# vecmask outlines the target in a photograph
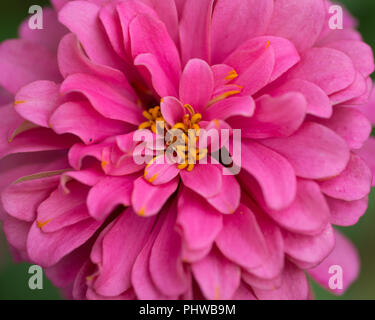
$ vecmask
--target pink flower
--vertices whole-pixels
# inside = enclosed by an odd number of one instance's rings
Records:
[[[54,0],[54,9],[44,9],[45,27],[42,32],[29,30],[26,23],[21,26],[20,39],[6,41],[0,45],[0,84],[5,89],[0,98],[6,104],[0,107],[0,163],[3,228],[16,257],[45,267],[48,277],[71,298],[82,299],[309,299],[311,294],[306,276],[307,272],[323,286],[340,294],[356,279],[360,265],[356,251],[346,238],[333,229],[332,225],[345,226],[354,225],[366,210],[373,175],[359,154],[371,131],[370,121],[353,105],[365,104],[371,89],[370,75],[374,69],[372,52],[354,29],[355,21],[346,13],[344,30],[329,30],[329,2],[321,0],[203,0],[105,0],[78,1]],[[176,146],[172,151],[181,155],[182,162],[157,163],[158,146],[146,149],[152,158],[147,165],[135,162],[134,156],[143,157],[146,152],[134,138],[140,133],[148,133],[159,142],[157,121],[163,121],[166,128],[162,135],[179,128],[186,139],[189,129],[196,133],[209,129],[241,130],[241,152],[237,155],[228,144],[234,165],[242,166],[239,175],[228,175],[229,170],[218,156],[214,141],[205,149]],[[332,265],[343,268],[343,288],[329,287]],[[189,156],[209,163],[190,163]]]

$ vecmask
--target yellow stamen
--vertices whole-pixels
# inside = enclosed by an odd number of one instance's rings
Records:
[[[187,129],[185,125],[186,124],[184,124],[180,122],[181,123],[176,123],[173,127],[172,129],[179,129],[185,131]]]
[[[145,217],[146,212],[145,211],[145,207],[143,206],[138,213],[139,215],[143,217],[144,215]]]
[[[219,286],[215,286],[215,300],[219,300],[220,298],[220,287]]]
[[[48,220],[44,222],[37,221],[37,226],[40,230],[41,229],[52,220]]]
[[[234,69],[230,71],[227,77],[224,78],[227,80],[232,80],[238,77],[238,74],[237,73]]]
[[[193,115],[191,119],[191,123],[194,124],[199,123],[201,121],[202,117],[203,116],[199,113],[197,113]]]
[[[161,107],[157,106],[153,108],[151,113],[153,118],[153,119],[157,119],[158,118],[158,114],[160,110],[160,108]]]
[[[211,100],[207,105],[207,107],[209,107],[214,104],[227,98],[233,95],[235,95],[241,93],[241,91],[237,90],[232,90],[227,92],[226,92]]]
[[[147,122],[144,122],[140,125],[139,125],[138,129],[142,130],[143,129],[149,128],[151,126],[151,122],[149,121],[145,121]]]
[[[14,104],[14,106],[16,106],[20,104],[26,103],[28,101],[22,101],[18,100],[20,101],[15,101]]]
[[[14,131],[10,137],[9,136],[8,142],[11,143],[15,137],[24,132],[32,129],[37,127],[38,126],[28,121],[25,121],[15,130]]]
[[[271,44],[269,40],[268,40],[266,44],[266,48],[270,47],[270,43]]]
[[[157,173],[153,175],[148,181],[148,182],[152,183],[153,182],[157,179],[158,175]]]
[[[218,119],[214,119],[213,121],[217,130],[221,129],[220,128],[220,121]]]
[[[101,165],[104,170],[109,163],[106,161],[102,160]]]
[[[142,115],[147,119],[151,121],[153,120],[153,119],[152,115],[148,112],[147,111],[143,111]]]
[[[184,170],[188,165],[188,164],[186,161],[185,163],[178,165],[178,169],[180,170]]]
[[[192,106],[188,104],[185,104],[184,106],[187,110],[188,109],[189,112],[192,116],[196,113],[195,112]]]

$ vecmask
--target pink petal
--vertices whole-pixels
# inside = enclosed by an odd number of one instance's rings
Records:
[[[161,112],[166,122],[172,126],[177,123],[182,121],[183,117],[185,114],[185,109],[180,101],[174,97],[164,97],[161,102]]]
[[[158,15],[160,20],[164,22],[169,33],[171,38],[177,43],[178,41],[178,14],[175,2],[174,0],[158,1],[160,0],[141,0],[150,6]]]
[[[158,214],[161,209],[166,202],[169,198],[176,190],[178,186],[179,179],[175,179],[169,182],[162,185],[153,185],[146,181],[143,176],[134,181],[134,187],[131,199],[133,208],[137,214],[148,217],[154,215]]]
[[[85,159],[91,157],[99,161],[103,160],[102,159],[103,150],[107,147],[113,146],[113,142],[110,142],[106,140],[100,143],[91,145],[85,145],[81,143],[77,143],[72,146],[69,151],[68,156],[69,160],[69,164],[76,170],[80,170]]]
[[[150,183],[154,185],[162,185],[169,182],[175,178],[181,171],[177,168],[177,165],[172,163],[168,163],[168,158],[163,156],[163,163],[158,163],[158,159],[154,161],[145,167],[144,178]]]
[[[105,118],[93,109],[89,103],[83,101],[81,102],[68,102],[59,106],[50,119],[50,125],[57,134],[70,133],[74,134],[79,137],[80,137],[85,144],[91,144],[95,142],[98,142],[108,137],[126,132],[130,130],[130,126],[122,122]]]
[[[229,99],[225,99],[218,102],[208,107],[204,112],[204,119],[209,121],[210,120],[218,119],[225,120],[228,118],[235,116],[252,117],[255,109],[255,104],[253,98],[250,96],[242,96],[240,97],[233,97]]]
[[[375,139],[370,137],[364,144],[362,148],[356,152],[366,163],[369,168],[371,169],[373,177],[372,182],[373,187],[375,184],[375,157],[373,156],[375,153]]]
[[[33,43],[44,46],[53,52],[57,51],[59,41],[68,31],[65,27],[58,22],[56,12],[51,8],[43,8],[43,29],[31,29],[29,26],[29,19],[25,20],[20,27],[19,32],[20,38],[21,38]]]
[[[288,39],[294,43],[299,51],[303,51],[313,45],[318,38],[323,27],[326,13],[323,1],[307,0],[302,1],[296,0],[279,0],[274,3],[273,15],[268,25],[267,34],[275,35]],[[307,19],[310,23],[306,24]]]
[[[296,234],[290,232],[284,231],[283,233],[285,252],[292,260],[299,267],[304,269],[314,267],[322,261],[330,254],[333,249],[335,245],[334,231],[329,223],[320,234],[312,236]]]
[[[49,127],[49,120],[52,114],[62,101],[58,85],[50,81],[36,81],[20,89],[17,93],[15,99],[16,103],[15,106],[17,113],[21,115],[25,119],[44,127]]]
[[[333,115],[330,119],[325,120],[321,120],[320,123],[333,130],[344,139],[347,141],[348,145],[351,149],[360,149],[368,138],[371,132],[372,128],[370,123],[366,117],[359,111],[356,110],[356,109],[344,107],[335,107]]]
[[[303,94],[291,92],[275,98],[265,95],[256,100],[256,108],[253,117],[247,119],[238,117],[229,121],[230,125],[235,128],[242,128],[242,134],[245,138],[260,139],[275,137],[289,136],[300,127],[304,120],[306,112],[306,101]]]
[[[59,11],[58,17],[60,22],[66,26],[70,31],[76,34],[89,58],[95,63],[97,63],[120,69],[122,68],[123,64],[110,45],[99,19],[100,6],[86,1],[71,1],[66,4],[63,9]]]
[[[215,300],[227,300],[232,298],[240,284],[240,270],[238,266],[232,263],[222,256],[217,249],[213,249],[204,259],[197,262],[192,265],[192,269],[194,276],[200,287],[206,299]]]
[[[27,237],[31,226],[31,222],[21,221],[10,216],[5,216],[7,217],[2,218],[2,223],[3,231],[5,235],[7,240],[11,246],[19,251],[26,251]]]
[[[181,230],[182,236],[190,250],[196,250],[204,248],[212,244],[222,227],[222,215],[206,203],[205,200],[187,188],[183,188],[183,190],[179,196],[178,204],[177,227]]]
[[[9,154],[23,152],[32,152],[54,150],[62,150],[68,148],[77,141],[74,137],[65,135],[57,135],[50,129],[38,127],[34,127],[24,120],[16,113],[15,108],[11,105],[8,105],[0,107],[0,158],[1,158]],[[26,130],[20,130],[23,125]]]
[[[119,19],[119,23],[121,28],[121,35],[122,39],[118,42],[118,38],[115,47],[123,46],[125,50],[126,58],[132,58],[131,49],[131,36],[129,32],[129,27],[134,18],[140,15],[145,15],[151,17],[156,20],[159,20],[157,13],[148,5],[143,1],[118,1],[115,4],[118,17],[115,18]],[[111,42],[114,42],[113,36],[113,32],[111,32]],[[112,19],[110,20],[111,24],[118,22]],[[108,22],[105,23],[108,31]],[[119,51],[117,47],[117,51]]]
[[[181,67],[179,55],[175,45],[168,34],[164,24],[148,16],[143,15],[139,15],[130,22],[129,30],[131,42],[132,52],[136,65],[145,65],[148,69],[153,77],[164,77],[169,85],[165,90],[157,92],[162,96],[175,96],[178,91],[177,88],[181,72]],[[148,54],[146,55],[142,55],[142,62],[136,57],[142,54]],[[157,84],[157,78],[153,79],[153,83]]]
[[[113,49],[124,61],[128,62],[130,57],[129,52],[126,52],[124,43],[124,39],[122,30],[122,26],[117,9],[119,1],[112,1],[106,3],[100,10],[99,14],[99,18],[103,26],[109,41]]]
[[[161,219],[156,222],[151,234],[148,238],[147,242],[138,256],[133,266],[131,277],[131,282],[136,293],[138,299],[143,300],[166,300],[168,297],[162,294],[157,288],[153,282],[149,268],[149,263],[152,247],[156,238],[159,233],[165,219]]]
[[[257,267],[245,270],[249,273],[247,279],[250,276],[258,278],[260,280],[274,282],[276,278],[280,276],[281,273],[284,266],[284,246],[281,231],[277,224],[275,223],[262,212],[253,203],[249,204],[251,209],[254,213],[256,217],[257,222],[264,237],[269,255],[264,263]],[[243,276],[244,280],[250,284],[244,276],[244,273]]]
[[[186,170],[181,170],[180,173],[181,179],[185,186],[196,192],[205,198],[212,197],[216,195],[221,191],[222,185],[222,174],[219,168],[212,164],[208,163],[206,164],[199,164],[195,165],[194,169],[190,172]]]
[[[240,205],[236,212],[231,215],[227,215],[223,216],[223,227],[220,233],[216,239],[216,243],[221,252],[229,259],[235,263],[245,268],[249,269],[261,266],[265,262],[269,255],[264,237],[253,213],[245,205]]]
[[[358,254],[352,243],[340,233],[335,231],[336,244],[334,249],[331,253],[319,266],[309,270],[309,274],[321,285],[336,294],[343,294],[346,290],[353,282],[357,278],[359,271],[360,265]],[[332,278],[336,274],[338,277],[337,269],[331,270],[332,265],[333,266],[341,268],[342,272],[342,283],[343,287],[334,289],[329,287]]]
[[[184,9],[180,21],[180,43],[182,59],[184,65],[189,59],[196,58],[202,59],[210,63],[210,53],[211,23],[213,6],[214,0],[186,0],[184,4]]]
[[[313,181],[298,179],[297,184],[297,193],[294,202],[286,209],[278,211],[274,211],[268,210],[268,214],[280,225],[285,228],[294,232],[299,233],[313,235],[321,232],[329,221],[330,211],[324,196],[321,192],[318,184]]]
[[[0,77],[0,85],[2,86],[8,91],[14,94],[22,87],[34,81],[42,79],[58,82],[62,79],[58,69],[55,55],[46,48],[42,46],[20,39],[18,40],[9,40],[1,43],[0,48],[0,68],[1,72]]]
[[[166,216],[162,226],[160,232],[155,240],[151,253],[149,268],[153,282],[160,292],[168,296],[177,296],[185,292],[188,287],[188,278],[181,259],[181,238],[175,230],[176,214],[176,208],[174,204],[164,212]]]
[[[296,188],[296,179],[294,171],[288,161],[277,153],[255,142],[248,140],[244,140],[242,144],[242,151],[241,155],[242,159],[242,168],[254,177],[258,183],[262,193],[256,192],[256,197],[262,201],[262,194],[268,207],[277,210],[284,208],[290,205],[295,198]],[[252,191],[257,186],[254,184],[246,184]],[[242,178],[240,182],[244,182]]]
[[[102,258],[100,272],[98,277],[94,283],[94,287],[97,293],[104,296],[116,296],[129,289],[131,285],[131,272],[134,263],[138,255],[142,249],[151,231],[154,224],[154,218],[149,218],[145,219],[137,216],[130,208],[123,212],[103,238],[102,246]]]
[[[66,78],[61,87],[61,93],[64,94],[75,92],[82,93],[91,103],[97,112],[108,118],[115,120],[121,120],[127,123],[138,125],[144,120],[141,110],[133,101],[129,100],[126,94],[122,94],[104,80],[97,77],[86,74],[73,74]]]
[[[232,297],[233,300],[256,300],[256,298],[253,293],[249,286],[243,282],[242,281],[239,287]]]
[[[213,57],[214,63],[220,63],[235,49],[245,41],[259,35],[264,34],[267,28],[271,18],[273,9],[273,1],[267,0],[261,2],[254,0],[245,1],[239,0],[219,0],[216,4],[212,20],[212,35]]]
[[[103,80],[112,87],[122,94],[126,96],[127,99],[133,102],[137,101],[136,95],[128,80],[124,74],[120,71],[111,67],[95,63],[88,58],[77,38],[74,34],[68,34],[60,41],[58,53],[58,60],[59,68],[64,78],[77,73],[82,73],[97,77]]]
[[[107,177],[98,182],[94,187],[90,189],[87,199],[87,204],[90,215],[94,218],[98,220],[104,220],[118,205],[129,206],[131,203],[131,194],[133,187],[133,183],[136,177],[128,176],[122,177]]]
[[[313,115],[324,118],[329,118],[332,114],[332,107],[329,99],[325,92],[321,88],[314,84],[314,83],[298,79],[293,79],[272,90],[271,95],[276,94],[274,95],[284,94],[292,91],[299,92],[303,94],[306,100],[307,104],[306,112]]]
[[[228,57],[224,63],[232,66],[239,75],[239,77],[235,79],[235,84],[239,85],[243,88],[241,94],[252,95],[261,89],[269,83],[275,66],[275,51],[273,47],[268,45],[267,41],[257,41],[247,42]]]
[[[34,180],[16,182],[9,186],[1,193],[2,204],[5,210],[12,216],[18,219],[31,222],[36,218],[36,211],[41,202],[47,198],[54,189],[58,186],[60,175],[55,174],[55,176]]]
[[[330,96],[331,103],[336,105],[337,104],[345,103],[350,104],[352,100],[359,99],[364,95],[367,93],[367,82],[365,78],[358,72],[355,72],[355,76],[353,82],[346,88],[342,90],[331,95]]]
[[[65,256],[84,243],[91,237],[100,226],[101,224],[92,219],[87,219],[67,227],[55,232],[49,233],[45,233],[39,228],[37,226],[36,221],[32,226],[28,235],[27,244],[27,249],[30,259],[34,262],[44,267],[48,267],[54,265]]]
[[[93,186],[97,184],[104,176],[103,172],[99,166],[93,166],[86,169],[81,170],[77,171],[70,171],[64,172],[61,176],[61,181],[60,185],[68,192],[69,190],[67,186],[67,182],[71,180],[75,180],[81,183],[82,184],[89,186]]]
[[[46,269],[45,271],[47,276],[52,282],[54,286],[61,287],[66,287],[68,283],[73,283],[80,270],[84,264],[89,258],[90,247],[87,243],[74,251],[60,260],[60,262],[53,266]]]
[[[286,138],[262,140],[262,143],[283,155],[292,165],[298,177],[313,179],[322,179],[334,176],[341,173],[345,168],[349,160],[349,150],[345,141],[339,136],[331,130],[319,124],[311,122],[305,122],[298,131],[291,136]]]
[[[360,218],[364,215],[367,210],[368,206],[368,195],[362,199],[353,201],[347,201],[326,197],[331,213],[331,223],[335,225],[342,226],[351,226],[356,224]]]
[[[272,279],[266,279],[260,278],[251,274],[246,271],[242,270],[242,278],[244,282],[253,288],[256,288],[262,290],[274,290],[281,287],[282,281],[282,274],[280,274],[274,278]]]
[[[231,214],[235,212],[240,204],[241,190],[240,186],[236,179],[233,175],[225,175],[225,173],[222,177],[222,186],[221,191],[216,195],[212,197],[206,198],[207,202],[216,209],[220,212],[224,214]]]
[[[89,216],[86,205],[86,200],[88,191],[88,187],[81,184],[75,181],[69,183],[69,188],[67,192],[61,188],[59,188],[52,192],[49,197],[40,204],[37,211],[37,225],[42,231],[48,233],[58,231],[65,227],[78,223],[79,221],[86,220]]]
[[[359,200],[366,196],[370,193],[371,186],[372,174],[370,170],[366,164],[358,155],[352,154],[350,160],[346,169],[339,175],[331,179],[320,182],[320,187],[323,193],[333,198],[339,199],[347,201]]]
[[[336,41],[325,45],[327,47],[335,49],[343,52],[351,58],[356,69],[363,77],[367,77],[374,72],[374,58],[372,50],[370,46],[363,41],[345,40],[340,41]]]
[[[288,79],[300,79],[309,81],[319,86],[327,95],[343,90],[353,83],[356,73],[352,62],[350,58],[340,51],[328,48],[311,48],[302,55],[300,63],[293,68],[288,74]]]
[[[306,277],[304,272],[296,267],[295,265],[287,261],[282,276],[282,284],[280,287],[273,290],[262,290],[255,288],[253,288],[255,294],[258,299],[263,300],[307,300],[309,293],[309,285]]]
[[[238,74],[243,73],[248,67],[250,61],[254,61],[261,55],[268,51],[267,49],[272,48],[271,52],[274,60],[269,66],[273,68],[269,81],[274,81],[300,61],[300,57],[293,43],[283,38],[271,36],[262,36],[250,39],[243,44],[225,60],[225,62],[235,68]]]
[[[204,109],[211,98],[213,93],[214,85],[214,79],[212,71],[209,65],[205,61],[198,59],[193,59],[188,61],[184,70],[181,77],[179,93],[181,102],[184,104],[190,104],[196,112],[200,112]]]
[[[212,248],[212,244],[209,245],[203,248],[194,250],[189,248],[184,240],[182,244],[182,249],[181,258],[184,262],[193,263],[201,260],[208,255]]]

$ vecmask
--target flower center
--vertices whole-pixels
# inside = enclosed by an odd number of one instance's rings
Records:
[[[143,116],[148,120],[139,125],[139,129],[150,129],[154,134],[163,135],[166,149],[166,155],[177,157],[178,169],[183,170],[192,171],[198,161],[206,157],[208,152],[207,148],[201,149],[197,147],[201,128],[199,124],[202,118],[201,113],[196,113],[192,106],[188,104],[184,105],[188,112],[183,116],[182,120],[171,127],[164,119],[160,111],[160,106],[156,106],[148,110],[143,112]]]

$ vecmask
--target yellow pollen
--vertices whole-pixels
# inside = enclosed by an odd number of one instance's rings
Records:
[[[152,132],[156,134],[158,129],[155,123],[161,121],[165,122],[164,118],[163,118],[160,110],[160,106],[156,106],[153,108],[151,108],[147,111],[143,111],[143,115],[148,121],[141,123],[138,127],[139,130],[150,128]]]
[[[145,216],[146,211],[145,213],[145,207],[143,206],[138,213],[140,216]]]
[[[179,159],[178,167],[181,171],[185,169],[191,171],[194,169],[196,161],[202,159],[207,156],[208,151],[207,149],[197,150],[197,143],[199,139],[200,129],[199,123],[202,119],[202,115],[200,113],[196,113],[193,107],[188,104],[183,105],[189,112],[183,116],[182,122],[175,123],[172,128],[167,122],[166,127],[166,131],[168,134],[172,134],[172,141],[167,141],[166,145],[173,148],[168,150],[175,152]],[[165,121],[161,113],[160,106],[155,107],[143,112],[143,116],[148,120],[139,125],[138,129],[150,129],[152,132],[157,133],[156,123],[159,121]],[[148,168],[154,161],[156,158],[155,156],[147,165],[144,171],[144,178],[151,183],[157,179],[158,174],[154,174],[150,179]]]
[[[215,300],[219,300],[220,298],[220,287],[219,286],[215,286],[215,291],[214,289],[215,293]]]
[[[214,104],[227,98],[233,95],[235,95],[241,93],[241,91],[239,90],[232,90],[227,92],[226,92],[211,100],[207,105],[207,107],[209,107]]]
[[[26,103],[28,101],[15,101],[14,104],[14,106],[16,106],[20,104]]]
[[[238,77],[238,74],[237,73],[234,69],[230,71],[228,75],[228,76],[225,77],[226,80],[232,80]]]
[[[103,160],[101,163],[102,168],[105,169],[108,164],[108,162]]]
[[[196,113],[195,112],[192,106],[188,104],[185,104],[184,106],[187,110],[188,109],[189,112],[192,116]]]
[[[44,222],[37,221],[37,226],[40,230],[41,229],[52,220],[48,220]]]
[[[213,121],[216,127],[216,129],[218,129],[219,131],[220,127],[220,121],[218,119],[214,119]]]
[[[266,48],[268,48],[270,45],[271,44],[269,40],[268,40],[266,44]]]
[[[154,174],[148,181],[151,183],[155,181],[157,179],[158,175],[159,174]]]

